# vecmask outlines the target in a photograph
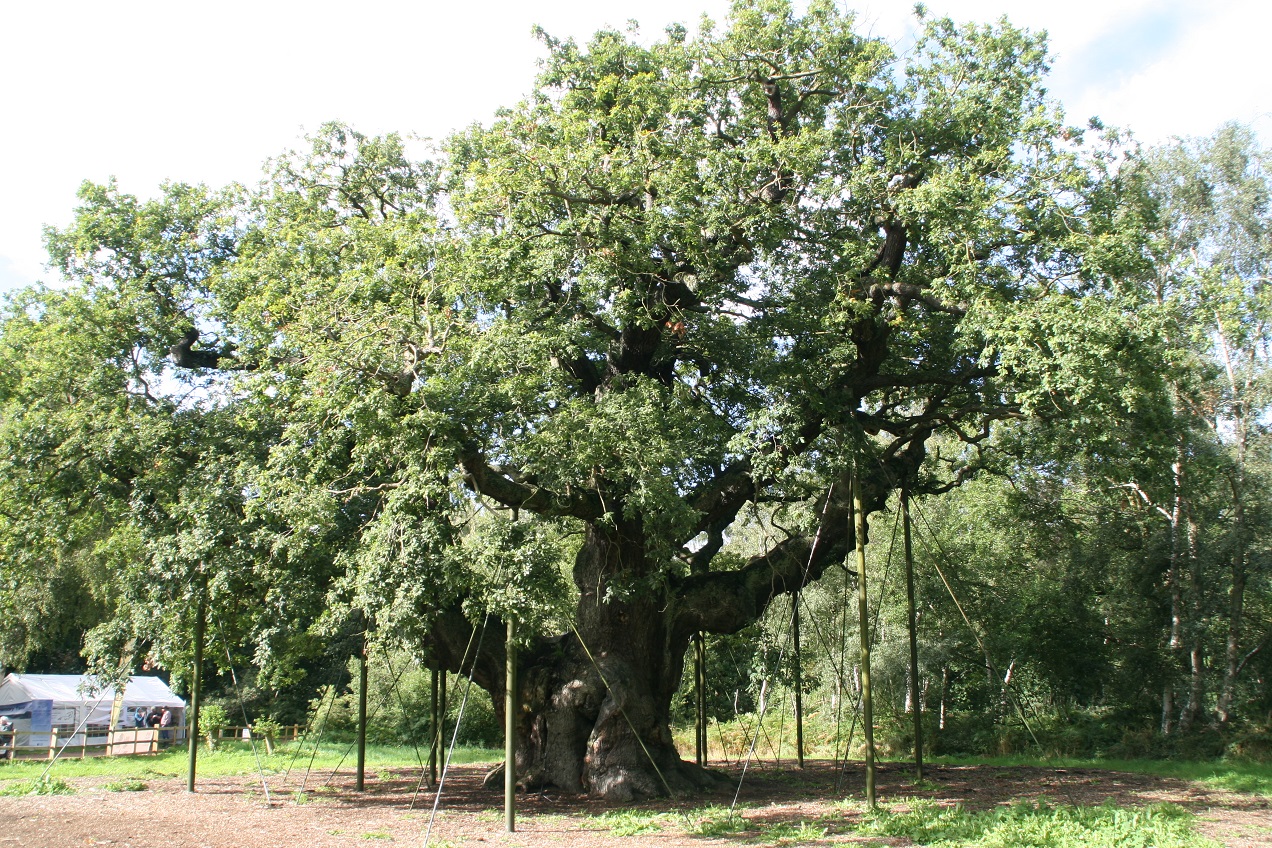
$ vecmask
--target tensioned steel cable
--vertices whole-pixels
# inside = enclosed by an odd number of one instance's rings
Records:
[[[463,716],[473,684],[477,662],[486,627],[490,617],[489,612],[484,616],[481,630],[477,640],[476,650],[473,655],[467,684],[460,705],[451,741],[439,780],[424,840],[424,848],[430,844],[431,834],[443,792],[445,780],[447,775],[462,723]],[[505,764],[506,769],[513,764]],[[470,646],[473,639],[470,634]]]
[[[248,727],[248,720],[240,686],[237,679],[228,641],[217,618],[214,624],[221,638],[227,657],[227,664],[230,671],[233,685],[240,705],[240,709],[245,728]],[[266,806],[271,803],[270,792],[257,747],[255,737],[248,731],[248,740],[254,756],[264,793]],[[197,744],[197,740],[193,740],[193,744]]]
[[[759,735],[767,705],[765,698],[768,686],[769,670],[766,666],[761,686],[760,699],[760,711],[757,717],[757,728],[747,752],[734,797],[729,809],[731,819],[734,814],[746,776],[758,742]],[[828,490],[819,523],[811,545],[807,561],[802,570],[800,585],[805,584],[820,542],[821,532],[832,498],[835,486],[833,482]],[[792,615],[787,623],[776,663],[780,665],[790,639],[795,609],[792,605]]]
[[[357,744],[357,739],[346,747],[344,752],[324,784],[324,787],[329,786],[334,779],[344,762]],[[376,701],[367,717],[367,722],[374,718],[387,701],[388,695]],[[397,680],[393,680],[390,687],[397,686]]]
[[[55,753],[54,757],[50,759],[38,780],[42,781],[46,778],[49,771],[60,758],[62,754],[69,745],[72,739],[82,731],[86,725],[88,720],[100,705],[105,698],[105,688],[103,688],[101,693],[90,709],[86,711],[83,719],[76,726],[72,733]],[[16,732],[13,738],[16,739]]]
[[[478,639],[478,651],[480,647],[480,641],[478,632],[475,627],[470,633],[470,637],[459,667],[461,673],[465,663],[468,662],[474,643],[474,639]],[[423,771],[412,795],[411,803],[408,809],[414,809],[414,805],[425,778]],[[472,676],[475,672],[476,659],[476,655],[473,655],[473,662],[470,668],[470,673],[469,684],[471,685]],[[439,716],[439,725],[445,725],[444,707],[441,716]],[[431,728],[430,733],[436,735],[440,735],[440,730],[436,728]],[[486,624],[486,619],[483,619],[481,636],[484,636],[484,631]],[[439,780],[438,792],[440,795],[441,783]],[[463,704],[461,703],[460,717],[462,717],[462,712]],[[458,733],[458,719],[455,732]],[[445,770],[446,762],[443,762],[443,769]],[[464,699],[468,696],[465,692]],[[441,672],[445,675],[445,670]]]
[[[944,558],[948,566],[953,560],[944,549],[917,501],[911,501],[924,524],[939,556],[933,559],[933,565],[946,589],[967,626],[972,633],[983,653],[990,671],[997,679],[998,673],[986,646],[976,630],[936,559]],[[1038,739],[1026,716],[1025,711],[1020,699],[1008,683],[1004,680],[1003,691],[1010,699],[1022,723],[1045,761],[1052,762],[1054,758],[1049,755]],[[1067,783],[1063,779],[1058,782],[1062,790],[1073,806],[1077,806],[1078,802]]]
[[[306,787],[308,777],[311,771],[336,698],[337,687],[333,682],[330,686],[330,697],[327,708],[318,724],[317,737],[314,742],[314,746],[304,774],[302,778],[301,791]],[[284,786],[296,759],[302,752],[309,735],[313,732],[311,728],[307,728],[293,757],[284,776]]]
[[[402,675],[395,675],[387,646],[382,643],[381,648],[386,666],[392,679],[392,690],[397,697],[398,703],[405,713],[408,709],[405,699],[398,684]],[[425,767],[420,750],[415,738],[415,734],[411,732],[410,737],[412,746],[416,754],[418,764],[423,771]]]

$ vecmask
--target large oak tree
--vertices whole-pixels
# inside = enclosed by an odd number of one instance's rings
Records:
[[[327,126],[304,152],[279,157],[259,188],[217,195],[199,215],[137,227],[136,202],[111,187],[89,187],[75,225],[50,237],[57,263],[134,331],[128,390],[162,394],[193,380],[182,414],[228,414],[265,443],[265,453],[242,452],[251,482],[217,490],[240,503],[216,516],[242,516],[243,536],[216,532],[210,548],[258,551],[265,570],[322,560],[337,565],[333,596],[427,643],[430,657],[502,696],[504,648],[482,623],[490,613],[541,622],[521,652],[519,777],[617,800],[702,785],[708,775],[677,756],[668,716],[692,633],[736,631],[757,619],[774,598],[815,580],[850,548],[852,484],[872,511],[903,481],[928,492],[957,483],[965,455],[928,455],[931,434],[950,433],[971,449],[1004,417],[1104,399],[1129,354],[1111,277],[1138,258],[1119,228],[1114,148],[1088,149],[1044,95],[1045,41],[1006,25],[961,28],[935,20],[903,62],[829,2],[813,2],[803,17],[778,0],[739,2],[725,28],[673,29],[649,45],[632,33],[601,32],[586,46],[542,36],[548,56],[527,100],[449,139],[430,161],[413,162],[402,141]],[[787,534],[747,562],[717,557],[731,531],[753,506],[784,511]],[[476,504],[505,515],[499,528],[473,532]],[[553,552],[572,556],[565,615]],[[189,190],[173,186],[156,208],[190,202]],[[330,581],[333,570],[300,571],[300,578]]]

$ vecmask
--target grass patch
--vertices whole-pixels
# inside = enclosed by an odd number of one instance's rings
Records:
[[[142,780],[135,778],[124,779],[113,781],[103,784],[102,788],[111,792],[128,792],[143,791],[148,788],[147,784]]]
[[[1174,761],[1106,761],[1100,767],[1117,770],[1147,773],[1193,781],[1217,789],[1272,798],[1272,764],[1235,761],[1194,762]]]
[[[984,811],[968,811],[960,807],[944,807],[929,801],[911,800],[903,811],[880,811],[867,817],[857,828],[859,834],[908,839],[917,844],[954,848],[1126,848],[1220,848],[1219,844],[1194,832],[1194,816],[1176,805],[1163,804],[1137,809],[1125,809],[1109,804],[1091,807],[1051,806],[1026,802]]]
[[[827,827],[819,827],[811,823],[802,821],[798,823],[783,822],[760,827],[760,832],[762,840],[785,844],[797,844],[819,840],[825,837],[828,831]]]
[[[133,757],[98,757],[82,759],[58,759],[50,772],[64,778],[138,779],[183,776],[188,775],[188,750],[172,748],[159,754]],[[300,746],[295,742],[276,747],[273,756],[258,748],[261,765],[267,776],[290,771],[293,777],[310,769],[311,776],[322,775],[323,781],[338,765],[342,774],[353,774],[354,760],[348,744],[320,743],[315,755],[313,743]],[[225,740],[212,753],[201,747],[198,755],[197,772],[200,777],[257,775],[257,759],[248,743]],[[366,755],[367,775],[397,768],[418,771],[420,767],[415,749],[409,746],[382,746],[368,745]],[[49,764],[46,760],[17,760],[9,762],[0,761],[0,777],[16,779],[37,779]],[[502,759],[504,752],[481,748],[461,747],[455,750],[452,763],[494,762]]]
[[[0,791],[0,795],[9,796],[21,796],[33,794],[40,795],[70,795],[75,793],[75,789],[64,780],[47,776],[7,783]]]
[[[725,807],[715,805],[691,811],[687,814],[689,822],[685,829],[689,834],[711,838],[740,834],[752,829],[750,823],[737,812]]]
[[[362,839],[371,840],[387,840],[392,841],[393,837],[386,831],[379,830],[362,833],[361,837]]]
[[[588,822],[584,826],[590,829],[599,829],[608,830],[615,836],[621,837],[650,834],[660,832],[665,826],[663,814],[656,811],[627,809],[629,810],[614,810],[590,817]]]

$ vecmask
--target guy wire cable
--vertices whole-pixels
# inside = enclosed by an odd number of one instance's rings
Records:
[[[670,798],[673,793],[660,768],[637,731],[609,683],[595,658],[578,632],[577,627],[571,622],[571,628],[583,649],[591,662],[607,691],[614,700],[620,714],[624,719],[663,785]],[[689,811],[685,810],[680,813],[685,818],[686,822],[690,822]],[[734,814],[731,809],[730,818]]]
[[[933,559],[933,565],[950,596],[981,649],[991,672],[997,680],[998,673],[980,635],[975,629],[936,559],[943,558],[949,563],[951,559],[945,551],[929,522],[916,500],[911,502],[915,507],[928,531],[928,535],[937,549],[939,557]],[[1054,760],[1041,744],[1028,721],[1022,703],[1008,683],[1004,680],[1003,691],[1009,697],[1021,720],[1044,760],[1049,761]],[[1078,806],[1077,801],[1066,782],[1061,780],[1059,785],[1073,806]]]
[[[357,744],[356,738],[355,741],[349,744],[345,749],[340,759],[325,783],[322,785],[329,786],[342,766],[344,762]],[[375,702],[367,717],[368,724],[378,713],[380,708],[384,706],[388,699],[387,693],[385,697],[381,698]],[[392,681],[391,686],[396,685],[396,681]]]
[[[807,613],[807,620],[811,623],[814,632],[825,651],[827,656],[834,657],[832,647],[806,597],[801,592],[801,600]],[[846,643],[846,636],[841,643],[837,665],[834,669],[837,675],[837,688],[842,692],[842,682],[846,675],[846,647],[842,643]],[[895,547],[896,525],[899,521],[899,512],[898,519],[894,523],[894,529],[884,576],[883,585],[886,590],[892,554]],[[882,607],[882,599],[887,596],[881,593],[872,628],[872,641],[877,639],[878,625]],[[839,719],[840,710],[836,710],[836,767],[838,767]],[[850,573],[845,569],[846,576]]]
[[[39,781],[43,781],[52,767],[60,758],[74,736],[79,735],[86,725],[89,718],[92,714],[101,704],[105,697],[105,688],[103,687],[99,696],[90,709],[86,711],[84,718],[77,725],[72,733],[55,753],[54,757],[49,760],[47,765],[40,776]],[[16,732],[13,737],[16,739]]]
[[[888,586],[888,579],[893,555],[896,545],[897,530],[900,524],[900,511],[898,508],[895,518],[882,581],[880,581],[880,591],[875,607],[874,616],[868,636],[871,646],[877,645],[879,641],[879,624]],[[845,747],[845,756],[839,765],[840,775],[837,779],[836,786],[840,786],[842,777],[847,771],[847,747]],[[850,730],[849,745],[856,726],[856,712],[854,712],[853,722]],[[861,696],[859,692],[854,710],[861,710]],[[838,756],[838,742],[835,749]]]
[[[302,778],[301,791],[307,786],[307,781],[310,774],[332,710],[336,699],[337,687],[335,683],[329,684],[330,696],[326,710],[318,725],[318,731],[305,772]],[[303,740],[302,744],[293,757],[293,761],[303,750]],[[312,730],[307,728],[304,740],[309,736]],[[291,772],[291,765],[289,764],[287,775]]]
[[[954,591],[939,563],[934,558],[933,565],[946,589],[960,614],[979,646],[992,674],[997,679],[998,671],[982,638],[975,628]],[[948,556],[940,545],[926,517],[921,508],[917,508],[917,502],[911,502],[916,504],[916,509],[928,529],[929,536],[933,541],[942,557],[950,561]],[[1013,694],[1012,698],[1022,721],[1034,742],[1041,752],[1042,747],[1023,713]],[[1010,687],[1005,684],[1004,689],[1009,691]]]
[[[221,627],[218,618],[213,626],[215,626],[224,646],[231,677],[240,706],[245,728],[249,726],[245,706],[243,702],[241,690],[239,686],[228,642]],[[249,729],[248,738],[258,769],[265,797],[266,806],[271,803],[270,792],[257,747],[255,738]],[[198,744],[196,739],[193,744]]]
[[[381,642],[381,649],[387,669],[392,679],[392,690],[397,697],[398,703],[405,713],[408,709],[399,685],[401,675],[395,676],[387,646]],[[413,732],[410,739],[417,758],[417,762],[421,769],[426,768]]]
[[[473,628],[459,667],[461,675],[464,665],[468,660],[474,645],[474,640],[477,640],[479,652],[480,644],[477,628]],[[408,809],[414,809],[414,805],[420,789],[424,781],[425,776],[422,772],[413,795]],[[473,663],[470,669],[469,682],[471,686],[472,675],[475,671],[476,655],[473,655]],[[484,631],[489,614],[483,620],[481,635],[484,637]],[[444,726],[445,720],[443,709],[443,715],[439,716],[439,724]],[[434,728],[429,731],[433,734],[438,734],[438,729]],[[459,723],[457,718],[455,733],[458,732]],[[460,716],[462,717],[463,702],[461,704]],[[439,780],[438,792],[440,795],[441,785]],[[467,693],[461,699],[466,701]],[[446,764],[444,761],[443,766],[443,772]],[[442,674],[447,673],[443,669]]]
[[[766,706],[765,695],[768,684],[768,668],[766,667],[760,695],[760,713],[757,718],[757,729],[747,753],[734,797],[729,810],[730,819],[733,817],[748,770],[758,741],[759,731],[763,726],[763,719]],[[820,519],[810,547],[808,558],[802,570],[800,584],[801,588],[805,583],[820,541],[821,532],[833,495],[836,483],[832,482],[827,492]],[[792,607],[792,614],[785,629],[783,638],[777,661],[779,665],[791,636],[794,607]]]
[[[442,795],[445,781],[462,724],[463,715],[473,684],[476,666],[485,631],[490,616],[488,612],[484,618],[476,649],[473,656],[468,679],[457,716],[452,738],[434,797],[434,801],[425,835],[424,848],[430,844],[431,833]]]
[[[740,711],[738,701],[740,696],[741,688],[736,688],[731,705],[735,721],[743,732],[743,739],[749,739],[751,735],[751,728],[747,723],[745,715]],[[741,678],[744,673],[731,645],[724,643],[737,678]],[[772,747],[771,739],[768,735],[766,730],[762,730],[770,747]],[[745,745],[738,753],[738,760],[740,764]],[[749,681],[749,672],[747,676]]]
[[[672,791],[661,770],[649,751],[639,733],[630,719],[589,648],[579,633],[575,624],[571,621],[571,628],[588,658],[592,664],[606,689],[614,700],[615,704],[659,778],[667,792],[668,796],[672,796]]]

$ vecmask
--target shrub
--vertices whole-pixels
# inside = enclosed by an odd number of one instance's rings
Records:
[[[229,725],[229,715],[226,709],[221,705],[212,703],[200,706],[199,715],[200,730],[207,740],[209,750],[214,750],[221,731]]]
[[[264,742],[267,753],[272,756],[276,742],[282,731],[282,725],[270,718],[259,718],[251,725],[252,736],[261,738]]]

